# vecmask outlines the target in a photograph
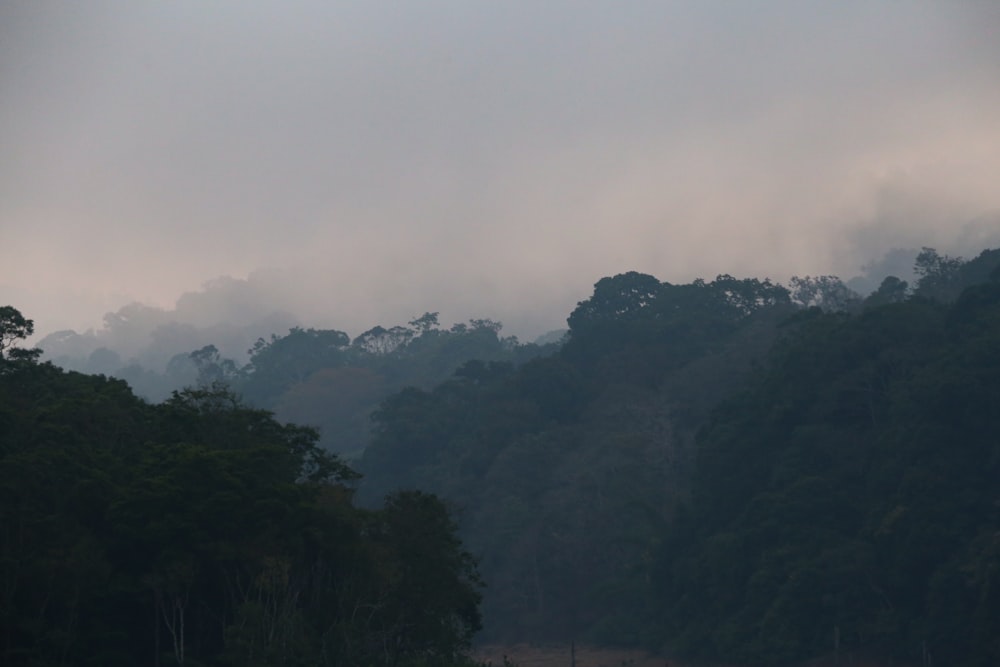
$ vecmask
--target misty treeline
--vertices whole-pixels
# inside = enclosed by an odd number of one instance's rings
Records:
[[[569,317],[569,338],[557,353],[521,364],[470,362],[432,390],[407,389],[387,399],[375,414],[375,436],[359,461],[361,502],[372,503],[392,489],[421,487],[461,507],[462,535],[486,582],[483,641],[559,640],[643,646],[685,658],[751,665],[790,664],[825,654],[844,663],[867,656],[905,664],[990,665],[1000,662],[1000,491],[1000,273],[1000,251],[987,251],[969,262],[925,249],[916,259],[913,285],[891,275],[864,298],[833,277],[795,279],[788,285],[728,276],[676,286],[636,272],[604,278]]]
[[[5,500],[3,616],[12,664],[84,664],[73,656],[120,650],[176,661],[180,617],[189,664],[320,664],[337,650],[375,664],[455,660],[483,613],[482,641],[564,640],[645,647],[686,658],[752,665],[788,664],[823,655],[845,662],[869,656],[901,664],[987,665],[1000,663],[1000,491],[1000,250],[989,250],[968,261],[924,249],[916,258],[912,281],[889,276],[864,297],[833,276],[795,278],[788,284],[727,276],[674,285],[634,271],[602,279],[568,317],[569,333],[559,346],[525,346],[499,336],[499,325],[486,319],[442,331],[432,313],[395,329],[375,328],[352,341],[339,331],[293,328],[287,336],[261,338],[242,366],[207,344],[188,354],[194,386],[155,406],[136,398],[121,381],[63,372],[26,351],[6,355],[0,421]],[[281,424],[289,417],[327,429],[322,448],[314,430]],[[350,469],[329,450],[359,452]],[[124,635],[114,614],[128,616]]]
[[[0,663],[6,666],[133,665],[463,665],[471,636],[480,626],[480,582],[473,559],[462,547],[446,507],[434,496],[414,491],[390,494],[378,509],[359,509],[352,500],[356,471],[319,447],[315,430],[277,422],[269,412],[248,407],[226,389],[186,389],[157,405],[138,399],[124,381],[63,371],[15,344],[32,326],[13,306],[0,310],[0,542]]]
[[[104,316],[102,328],[79,332],[67,329],[48,333],[37,343],[45,359],[67,369],[125,379],[138,395],[155,403],[167,399],[172,391],[203,382],[214,373],[232,384],[242,382],[255,371],[251,359],[264,345],[290,333],[317,332],[289,311],[281,296],[282,278],[265,271],[253,273],[245,279],[222,277],[206,282],[199,291],[183,293],[171,310],[134,302]],[[344,432],[332,433],[345,421],[339,418],[309,421],[314,416],[292,408],[299,403],[291,398],[282,401],[281,388],[270,386],[266,379],[256,383],[271,395],[254,400],[261,407],[277,410],[279,417],[321,425],[325,445],[347,454],[361,450],[369,437],[364,425],[368,415],[381,399],[408,385],[428,388],[446,379],[462,362],[472,359],[515,361],[536,354],[550,354],[562,331],[549,333],[534,342],[547,349],[539,351],[519,343],[514,336],[501,336],[501,323],[488,319],[475,319],[443,329],[430,312],[403,325],[376,324],[350,342],[349,355],[339,355],[350,367],[369,367],[378,377],[369,378],[367,393],[378,396],[365,410],[358,410],[363,427],[350,435]],[[895,249],[862,268],[862,274],[845,281],[848,288],[864,295],[874,290],[885,275],[893,274],[908,280],[916,250]],[[327,343],[343,349],[346,332],[334,329],[321,332],[311,344]],[[310,361],[307,370],[337,366],[329,359]],[[305,336],[297,335],[295,340],[280,344],[284,349],[305,341]],[[317,414],[320,419],[329,411],[329,395],[323,398],[328,409]],[[497,336],[491,341],[490,328]]]
[[[127,381],[136,393],[148,400],[160,401],[184,386],[208,387],[220,383],[245,398],[251,405],[273,411],[280,420],[319,427],[324,447],[349,457],[361,453],[370,436],[370,415],[384,398],[407,386],[430,387],[448,378],[458,366],[470,359],[519,361],[554,350],[555,342],[540,345],[520,343],[515,336],[501,336],[502,323],[484,318],[441,328],[437,313],[426,313],[405,325],[371,327],[352,340],[344,331],[287,326],[285,335],[270,333],[253,338],[253,334],[296,321],[289,315],[276,312],[266,316],[248,307],[230,308],[241,313],[253,313],[239,324],[225,323],[201,327],[177,322],[176,317],[191,317],[192,306],[182,301],[174,313],[134,303],[106,316],[102,332],[57,331],[39,342],[45,358],[66,369],[112,376]],[[225,281],[201,294],[187,295],[189,301],[210,295],[210,305],[239,298],[239,281]]]

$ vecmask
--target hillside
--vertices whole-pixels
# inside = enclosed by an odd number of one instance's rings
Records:
[[[441,331],[433,314],[392,330],[376,328],[352,341],[339,331],[300,329],[257,343],[247,366],[239,367],[208,346],[189,354],[199,384],[155,405],[136,398],[121,380],[64,372],[16,345],[31,323],[5,308],[0,411],[3,517],[5,656],[27,666],[55,655],[105,654],[112,665],[146,654],[178,657],[178,621],[190,629],[183,648],[208,664],[243,664],[250,646],[292,652],[307,664],[318,664],[317,650],[399,664],[427,659],[459,661],[474,632],[481,645],[550,644],[615,648],[705,663],[792,665],[815,659],[915,664],[990,665],[999,662],[1000,450],[1000,250],[967,261],[926,250],[917,257],[914,286],[891,276],[865,298],[832,277],[794,278],[789,285],[729,276],[674,285],[634,271],[602,279],[570,315],[563,344],[528,347],[498,336],[499,325],[483,319]],[[353,469],[329,452],[330,438],[354,443],[367,437],[372,433]],[[328,434],[283,423],[264,407],[322,422]],[[398,652],[373,658],[390,635]],[[357,609],[372,610],[358,626]],[[130,628],[127,642],[113,628]]]
[[[570,316],[569,341],[557,354],[521,365],[469,364],[433,391],[407,390],[387,400],[376,415],[376,436],[360,461],[362,502],[373,502],[386,491],[411,487],[433,490],[460,510],[463,537],[480,560],[486,583],[484,641],[585,641],[605,645],[642,646],[696,659],[786,665],[836,650],[846,653],[919,662],[925,650],[954,664],[991,664],[998,651],[991,629],[1000,618],[995,593],[998,464],[996,390],[1000,385],[1000,286],[992,281],[1000,254],[991,250],[968,262],[926,251],[918,258],[916,286],[891,278],[864,300],[831,278],[799,279],[791,287],[721,276],[714,281],[675,286],[635,272],[603,279]]]

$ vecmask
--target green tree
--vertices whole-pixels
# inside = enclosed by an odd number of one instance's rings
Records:
[[[246,377],[239,387],[248,399],[259,405],[272,408],[276,398],[294,384],[304,381],[314,372],[322,368],[338,367],[344,365],[347,359],[346,353],[350,340],[344,332],[333,330],[304,329],[295,327],[284,338],[273,335],[270,340],[259,339],[250,350],[251,358],[246,370]]]
[[[65,372],[50,364],[6,362],[0,377],[0,663],[11,667],[109,665],[337,665],[342,664],[411,665],[434,656],[458,656],[476,625],[478,598],[474,565],[461,547],[443,505],[429,498],[391,503],[385,510],[367,511],[353,507],[354,470],[320,448],[315,430],[277,422],[270,413],[245,406],[233,393],[214,387],[184,390],[158,406],[140,401],[123,381]],[[429,605],[412,591],[427,579],[442,593]]]
[[[791,278],[792,289],[791,294],[792,300],[805,308],[818,307],[825,311],[836,312],[856,310],[861,302],[861,297],[847,286],[836,276],[796,277]]]
[[[894,276],[887,276],[878,287],[876,291],[871,294],[865,299],[864,304],[866,308],[876,307],[893,303],[899,303],[905,300],[907,296],[909,287],[907,282]]]
[[[481,583],[473,556],[462,549],[456,526],[444,504],[435,496],[417,491],[395,493],[387,497],[383,509],[372,516],[370,529],[374,540],[383,550],[389,569],[387,603],[376,611],[381,619],[385,642],[384,647],[396,661],[401,657],[450,664],[470,645],[472,637],[481,627],[479,608]]]
[[[240,370],[233,360],[222,357],[215,345],[208,345],[200,349],[192,352],[188,356],[197,369],[197,385],[204,387],[209,387],[213,385],[223,385],[230,386],[235,384],[240,377]]]
[[[24,340],[34,333],[34,320],[24,318],[20,311],[11,305],[0,307],[0,359],[6,358],[12,360],[36,360],[41,353],[38,349],[22,349],[17,347],[19,341]]]

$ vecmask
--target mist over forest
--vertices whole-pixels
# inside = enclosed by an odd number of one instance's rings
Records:
[[[293,10],[266,2],[203,8],[194,3],[128,7],[100,0],[86,9],[18,3],[0,6],[1,144],[7,147],[0,168],[0,295],[31,313],[39,332],[102,330],[102,316],[134,302],[173,311],[179,297],[223,276],[247,281],[263,302],[311,326],[357,332],[439,310],[445,323],[491,316],[524,341],[556,328],[596,277],[637,270],[679,283],[724,273],[787,279],[794,275],[840,275],[845,281],[895,248],[933,247],[948,255],[967,256],[997,244],[997,89],[996,8],[974,2],[852,5],[822,11],[787,0],[752,9],[727,3],[666,3],[638,0],[629,9],[555,1],[542,7],[437,3],[391,7],[307,2]]]
[[[213,342],[170,357],[164,374],[140,369],[136,356],[116,374],[64,371],[26,343],[35,325],[11,305],[0,310],[2,466],[6,525],[18,527],[0,542],[13,586],[1,597],[7,664],[41,665],[57,651],[73,663],[95,654],[106,664],[133,664],[141,656],[224,665],[295,660],[314,665],[363,660],[384,664],[474,664],[472,644],[612,646],[675,660],[764,666],[867,660],[882,664],[992,665],[1000,656],[994,628],[1000,622],[996,418],[996,390],[1000,385],[1000,248],[961,259],[924,246],[904,276],[884,275],[875,290],[863,295],[835,276],[801,276],[782,282],[725,275],[675,284],[635,271],[603,277],[567,317],[567,330],[524,344],[489,317],[443,326],[433,311],[389,328],[378,324],[356,335],[297,325],[254,341],[244,361],[228,357]],[[105,331],[46,336],[54,344],[117,342],[153,361],[172,345],[239,338],[290,317],[252,307],[242,281],[221,280],[181,299],[174,313],[134,305],[108,316]],[[161,400],[140,399],[129,376],[183,384]],[[903,259],[899,250],[872,264],[854,285]],[[91,350],[85,363],[122,360],[109,346]],[[211,309],[237,314],[232,325],[217,321]],[[51,497],[51,485],[64,485],[68,495]],[[127,641],[109,628],[131,627]],[[204,326],[175,322],[181,313]],[[82,617],[80,605],[101,611]]]
[[[399,326],[436,306],[435,299],[397,311],[405,318],[403,322],[389,321],[359,322],[357,314],[337,309],[327,313],[316,312],[316,305],[302,309],[311,317],[294,314],[296,305],[301,306],[303,296],[284,298],[294,288],[310,294],[315,288],[289,285],[284,274],[259,270],[243,280],[224,276],[207,282],[198,290],[182,294],[171,309],[132,302],[104,315],[102,327],[80,331],[70,329],[38,334],[31,339],[44,351],[44,358],[70,370],[106,374],[128,380],[135,390],[147,399],[159,400],[194,381],[196,370],[187,357],[193,351],[212,344],[220,355],[242,367],[249,360],[251,349],[258,339],[284,335],[295,327],[344,329],[352,337],[379,326],[387,328]],[[858,263],[857,272],[843,282],[862,297],[874,291],[888,274],[907,280],[913,279],[913,263],[920,249],[895,247],[876,259]],[[522,326],[513,332],[501,318],[505,337],[516,336],[522,342],[555,341],[566,323],[563,315],[537,313],[531,305],[532,313],[514,319]],[[975,249],[971,241],[987,235],[987,227],[969,223],[951,245]],[[491,314],[479,311],[472,320]],[[516,331],[529,331],[527,339]],[[338,325],[338,313],[346,322]]]
[[[558,653],[560,665],[774,667],[987,667],[1000,663],[1000,114],[1000,4],[972,0],[838,3],[631,0],[627,2],[253,2],[65,3],[0,1],[0,664],[15,667],[241,666],[531,667]]]

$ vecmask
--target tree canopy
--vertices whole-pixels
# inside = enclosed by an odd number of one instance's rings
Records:
[[[559,353],[514,367],[468,362],[448,381],[431,389],[408,389],[387,399],[375,414],[376,432],[358,465],[367,474],[359,492],[366,503],[395,488],[428,488],[463,507],[463,534],[471,550],[482,555],[482,575],[490,584],[484,606],[487,637],[639,644],[695,659],[752,664],[792,664],[828,653],[918,663],[929,658],[957,665],[994,665],[1000,657],[994,630],[1000,623],[995,587],[998,460],[995,388],[1000,386],[1000,291],[993,280],[1000,256],[990,250],[971,261],[930,262],[914,290],[897,278],[863,300],[832,277],[796,279],[792,291],[768,281],[724,277],[675,286],[635,272],[603,279],[571,315],[568,341]]]
[[[158,406],[137,399],[122,380],[64,372],[49,364],[4,360],[0,385],[0,663],[11,667],[53,665],[383,665],[458,664],[479,624],[480,583],[474,559],[463,549],[446,506],[432,494],[392,494],[381,509],[360,510],[351,503],[358,473],[319,447],[315,429],[280,423],[267,411],[249,407],[224,388],[185,389]]]
[[[979,666],[1000,663],[997,573],[1000,569],[997,424],[1000,375],[1000,251],[986,251],[969,261],[925,249],[917,258],[914,285],[889,275],[864,299],[833,276],[794,278],[788,287],[766,280],[729,276],[674,285],[635,271],[601,279],[570,315],[562,344],[530,347],[500,336],[500,323],[480,318],[442,330],[434,312],[397,327],[374,327],[352,341],[336,330],[296,329],[258,342],[244,367],[225,359],[212,344],[176,359],[175,370],[195,383],[156,406],[138,400],[121,381],[62,372],[8,343],[0,367],[0,551],[6,570],[0,606],[10,664],[77,664],[60,656],[99,655],[103,665],[157,660],[195,664],[454,664],[482,621],[484,640],[574,641],[643,646],[688,659],[747,665],[793,665],[811,659]],[[330,442],[348,443],[364,479],[331,452]],[[28,322],[6,311],[5,332],[27,332]]]

